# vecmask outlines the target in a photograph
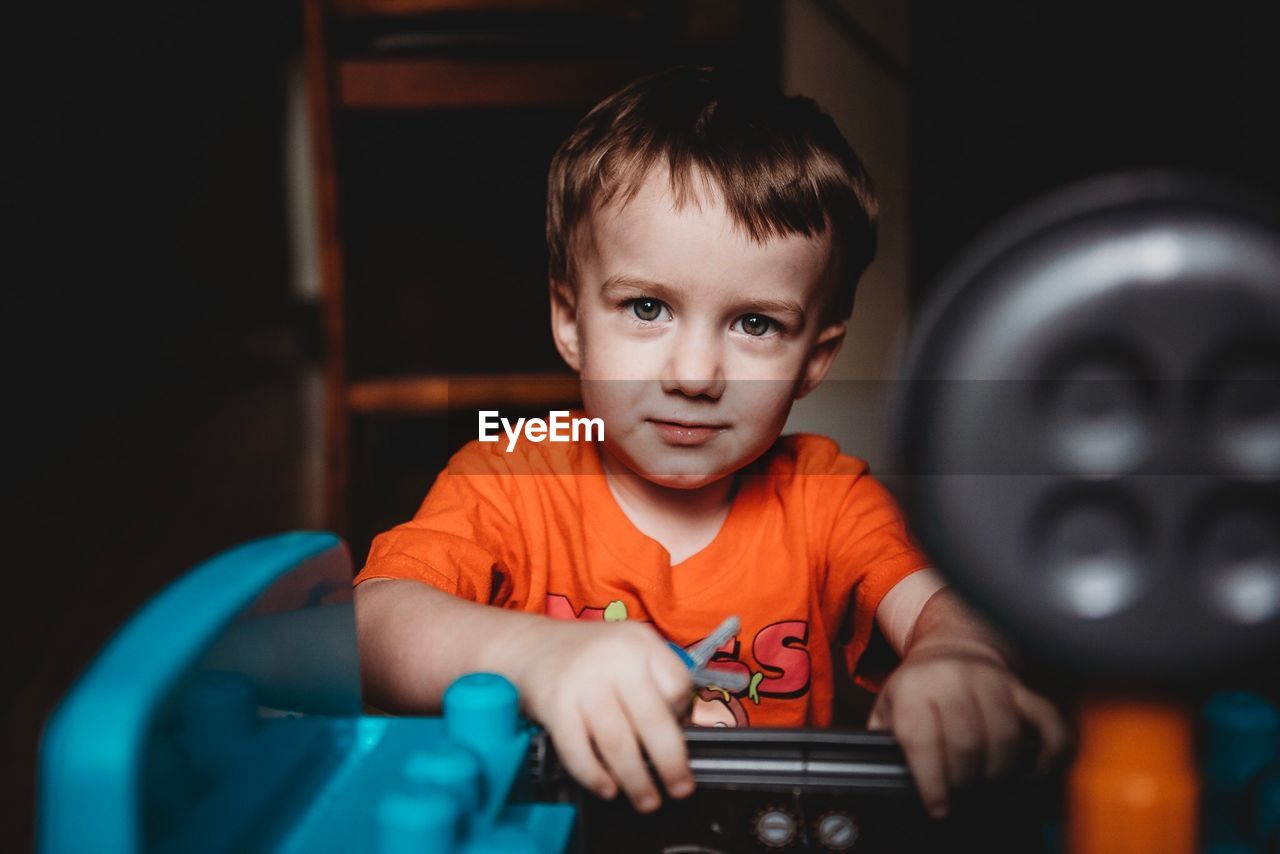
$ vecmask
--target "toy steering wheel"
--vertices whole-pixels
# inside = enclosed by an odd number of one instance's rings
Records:
[[[987,616],[1032,649],[1094,686],[1080,708],[1078,756],[1070,780],[1068,846],[1074,854],[1150,851],[1187,854],[1197,849],[1198,782],[1189,699],[1280,651],[1280,227],[1266,207],[1214,182],[1150,172],[1102,179],[1068,190],[1014,216],[953,268],[914,338],[894,418],[909,516],[940,568]]]
[[[1013,217],[955,266],[914,338],[896,416],[899,451],[913,525],[949,577],[990,617],[1032,648],[1083,675],[1170,684],[1221,677],[1232,666],[1280,648],[1280,231],[1265,207],[1209,181],[1157,173],[1103,179],[1068,190]]]

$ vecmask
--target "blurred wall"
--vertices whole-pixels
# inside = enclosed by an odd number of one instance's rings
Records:
[[[187,568],[233,543],[297,526],[295,437],[307,427],[295,382],[308,358],[288,286],[290,271],[281,176],[281,89],[285,63],[298,44],[295,4],[224,0],[145,1],[131,4],[18,4],[6,10],[12,68],[6,93],[5,156],[0,159],[0,215],[6,224],[0,295],[9,436],[2,488],[9,612],[1,627],[3,699],[0,706],[0,850],[30,850],[34,816],[36,746],[41,726],[57,700],[103,644],[139,606]]]
[[[908,155],[909,96],[905,76],[911,43],[906,2],[877,3],[866,0],[790,0],[782,4],[781,49],[781,82],[785,92],[813,97],[832,117],[863,160],[875,184],[881,203],[880,245],[875,262],[861,282],[849,334],[826,383],[795,408],[787,430],[816,432],[835,438],[846,452],[884,464],[887,397],[906,323],[908,284]],[[294,260],[294,293],[306,299],[316,295],[312,209],[300,77],[291,78],[286,125],[290,217]],[[308,472],[319,475],[319,444],[308,443]],[[302,510],[309,518],[319,510],[313,507]]]
[[[846,341],[826,382],[794,408],[787,430],[816,432],[836,439],[844,452],[869,460],[875,468],[886,463],[886,402],[906,327],[909,286],[909,93],[905,74],[909,61],[909,21],[906,2],[879,3],[868,0],[792,0],[783,4],[782,81],[785,92],[813,97],[832,117],[862,159],[871,176],[880,200],[879,246],[876,259],[861,281]]]

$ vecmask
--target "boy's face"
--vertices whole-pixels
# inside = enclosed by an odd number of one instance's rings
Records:
[[[714,190],[704,189],[697,201],[677,210],[665,172],[650,175],[632,201],[598,210],[581,229],[575,255],[577,292],[569,295],[553,287],[552,324],[558,350],[581,377],[585,412],[604,421],[604,453],[657,485],[689,489],[712,483],[758,458],[780,434],[793,402],[819,383],[842,343],[844,323],[819,328],[819,315],[836,271],[829,231],[815,238],[792,236],[755,244],[733,221]]]

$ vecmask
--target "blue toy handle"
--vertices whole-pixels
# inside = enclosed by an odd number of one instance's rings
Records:
[[[696,668],[696,663],[686,650],[674,642],[668,641],[668,645],[677,655],[688,669],[693,670]]]
[[[220,678],[230,695],[250,685],[257,703],[329,714],[359,714],[361,708],[349,555],[341,540],[331,533],[295,532],[250,542],[206,561],[156,596],[112,639],[56,710],[42,737],[39,768],[38,839],[41,852],[135,852],[146,847],[141,817],[148,747],[153,744],[157,723],[195,673]],[[213,729],[233,727],[235,722],[206,714]],[[201,691],[217,693],[219,678],[199,684]]]

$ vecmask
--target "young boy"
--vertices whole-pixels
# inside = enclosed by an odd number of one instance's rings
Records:
[[[761,726],[823,726],[831,721],[834,671],[844,667],[868,688],[880,687],[858,665],[876,626],[903,659],[880,693],[869,726],[891,728],[901,742],[924,803],[933,815],[946,814],[949,789],[1012,767],[1024,727],[1039,732],[1042,763],[1061,752],[1066,735],[1056,710],[1017,681],[1002,645],[939,582],[909,539],[896,505],[863,464],[816,435],[779,437],[792,404],[821,382],[842,343],[857,281],[875,252],[876,201],[862,165],[831,122],[808,100],[740,91],[714,72],[681,68],[638,81],[596,106],[561,148],[550,169],[548,216],[552,332],[558,351],[581,378],[585,414],[604,423],[600,441],[470,443],[451,460],[413,520],[378,537],[356,582],[361,651],[368,700],[389,711],[434,711],[451,680],[471,671],[501,672],[518,687],[527,713],[549,730],[562,760],[579,781],[608,799],[621,788],[641,812],[657,809],[661,796],[643,761],[647,755],[668,794],[679,799],[694,789],[679,722]],[[747,676],[746,689],[693,691],[689,674],[666,640],[690,648],[732,614],[741,616],[740,632],[717,651],[713,668]]]

